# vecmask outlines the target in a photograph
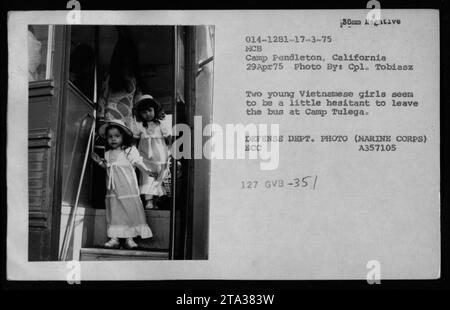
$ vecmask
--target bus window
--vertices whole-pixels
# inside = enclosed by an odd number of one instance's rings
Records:
[[[29,82],[52,79],[51,67],[53,52],[53,26],[45,25],[29,25],[28,30],[28,50]]]

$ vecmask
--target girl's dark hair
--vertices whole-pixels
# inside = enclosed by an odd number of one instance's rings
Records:
[[[156,101],[157,100],[151,99],[145,99],[141,101],[137,104],[136,111],[136,119],[141,122],[142,122],[144,127],[146,128],[148,127],[148,123],[144,120],[141,118],[140,113],[151,108],[153,108],[155,113],[155,117],[152,121],[158,124],[165,118],[165,115],[161,104]]]
[[[109,125],[105,130],[105,138],[107,142],[107,139],[108,131],[113,128],[114,128],[118,129],[122,136],[123,142],[122,147],[121,145],[122,149],[125,148],[130,147],[132,146],[133,138],[127,134],[123,128],[119,126],[112,124],[113,125]],[[107,144],[106,148],[109,149],[109,145],[106,143]]]
[[[138,54],[137,49],[129,33],[125,31],[127,29],[119,29],[119,38],[114,48],[110,63],[109,72],[109,87],[112,92],[125,91],[132,91],[132,84],[130,80],[130,77],[135,79],[136,87],[140,87],[142,85],[139,67]]]

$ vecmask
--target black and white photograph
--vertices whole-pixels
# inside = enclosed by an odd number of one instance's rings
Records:
[[[208,260],[209,159],[177,158],[172,147],[177,138],[172,129],[175,124],[185,124],[194,129],[194,116],[201,116],[206,123],[211,117],[212,107],[214,45],[214,27],[206,25],[193,26],[73,25],[28,25],[29,110],[28,117],[28,170],[29,226],[28,253],[29,261],[154,260]]]
[[[70,0],[53,9],[11,5],[7,18],[6,132],[5,258],[8,286],[115,287],[154,289],[182,288],[165,302],[169,305],[274,304],[284,297],[275,290],[278,284],[294,288],[342,288],[352,285],[369,290],[402,285],[441,285],[448,269],[448,215],[441,167],[446,162],[441,150],[445,123],[448,39],[444,39],[442,4],[398,6],[379,1],[280,9],[235,8],[215,10],[134,7],[132,3],[102,7],[82,1]],[[196,295],[195,288],[204,285],[211,292]],[[225,284],[230,290],[212,290],[214,283]]]

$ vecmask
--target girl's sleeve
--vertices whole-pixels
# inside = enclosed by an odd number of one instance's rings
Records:
[[[126,150],[128,159],[133,166],[136,167],[145,172],[151,172],[151,169],[150,169],[144,164],[143,159],[136,147],[132,146],[130,149]]]
[[[170,127],[166,124],[168,123],[161,122],[160,125],[161,132],[163,136],[163,137],[167,137],[172,135],[172,131]]]
[[[135,117],[133,117],[131,122],[130,124],[130,128],[133,134],[134,138],[140,138],[142,131],[142,125],[136,121]]]

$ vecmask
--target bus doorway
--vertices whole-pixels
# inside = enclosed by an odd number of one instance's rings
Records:
[[[81,26],[50,26],[59,36],[58,49],[53,49],[54,59],[61,61],[59,66],[53,66],[53,73],[48,83],[60,85],[60,92],[51,98],[59,109],[54,121],[60,125],[52,130],[59,143],[54,144],[54,158],[49,159],[49,167],[54,166],[56,176],[60,176],[61,182],[50,184],[55,193],[49,218],[57,225],[49,233],[54,241],[48,260],[67,260],[71,259],[90,260],[169,259],[207,259],[209,184],[209,160],[185,158],[171,160],[170,176],[164,182],[167,194],[156,199],[157,209],[145,210],[146,219],[154,234],[152,240],[136,239],[139,246],[138,251],[110,250],[101,247],[107,239],[104,198],[105,192],[105,172],[84,155],[93,150],[102,157],[104,153],[104,141],[96,135],[90,136],[92,128],[96,129],[101,121],[100,105],[108,100],[105,90],[105,79],[110,71],[112,55],[118,40],[124,36],[134,42],[139,64],[139,91],[150,94],[162,105],[166,115],[164,120],[170,128],[175,124],[183,123],[193,128],[194,114],[203,116],[203,126],[210,122],[212,109],[213,28],[205,26]],[[40,247],[30,248],[30,257],[44,257],[37,252],[49,251]],[[30,82],[30,87],[37,87],[36,82]],[[41,117],[33,114],[33,119]],[[33,232],[33,237],[40,234]]]

